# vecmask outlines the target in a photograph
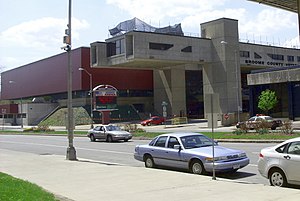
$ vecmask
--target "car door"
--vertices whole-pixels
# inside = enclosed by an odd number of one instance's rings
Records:
[[[283,155],[284,159],[282,161],[282,168],[283,166],[286,173],[286,176],[289,181],[296,181],[300,182],[300,176],[299,172],[300,162],[300,141],[298,141],[290,143],[287,149],[287,153]]]
[[[165,153],[167,148],[166,149],[166,144],[168,136],[162,136],[160,137],[159,137],[151,148],[151,150],[150,151],[155,164],[160,165],[162,165],[167,166],[166,157]]]
[[[188,163],[187,161],[183,161],[182,152],[182,150],[174,149],[175,144],[176,145],[180,145],[180,144],[177,138],[172,136],[170,136],[167,143],[167,149],[166,149],[164,154],[166,159],[167,166],[173,167],[182,168],[186,169],[188,167]]]
[[[93,135],[94,133],[95,138],[99,139],[100,137],[100,133],[99,135],[100,131],[100,126],[96,126],[93,130]]]
[[[98,137],[100,139],[106,139],[105,132],[105,127],[103,126],[99,126]]]

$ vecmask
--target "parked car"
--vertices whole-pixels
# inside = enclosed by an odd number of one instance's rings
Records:
[[[153,125],[160,125],[165,123],[165,119],[164,117],[156,116],[152,116],[152,117],[148,119],[141,122],[142,127],[143,126],[147,126],[146,125],[148,126]]]
[[[267,178],[272,186],[278,186],[283,187],[289,184],[293,184],[300,185],[300,176],[299,172],[300,164],[300,137],[288,140],[275,146],[262,149],[259,155],[258,166],[258,170],[263,177]]]
[[[132,136],[129,132],[125,131],[122,130],[119,126],[111,125],[103,125],[101,126],[97,126],[94,128],[89,130],[87,136],[88,138],[89,136],[90,140],[94,142],[95,141],[98,139],[102,139],[108,141],[106,142],[111,142],[120,140],[124,140],[126,142],[132,138]]]
[[[238,122],[236,126],[237,128],[241,128],[243,125],[247,128],[250,129],[254,129],[259,127],[262,122],[266,122],[267,123],[267,127],[273,129],[271,130],[275,130],[277,127],[281,127],[282,125],[282,121],[280,120],[276,120],[274,119],[270,116],[261,115],[257,115],[250,118],[250,119],[244,122]]]
[[[145,167],[150,168],[157,166],[163,166],[189,170],[191,172],[195,174],[202,174],[213,171],[213,163],[212,148],[214,143],[214,160],[215,172],[235,172],[239,169],[248,165],[249,163],[249,159],[244,151],[231,149],[220,146],[209,138],[202,134],[196,133],[169,133],[160,135],[155,138],[147,145],[137,145],[135,148],[134,158],[145,163]]]

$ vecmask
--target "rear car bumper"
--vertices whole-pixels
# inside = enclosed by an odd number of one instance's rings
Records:
[[[143,156],[140,155],[136,153],[134,153],[134,158],[139,161],[143,161]]]

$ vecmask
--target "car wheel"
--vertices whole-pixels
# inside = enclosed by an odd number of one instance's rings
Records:
[[[155,165],[153,159],[150,155],[146,155],[145,158],[144,162],[145,160],[145,167],[147,168],[151,168],[155,167]]]
[[[91,142],[95,142],[96,140],[94,135],[92,133],[90,136],[90,140]]]
[[[195,174],[199,174],[200,175],[205,173],[205,170],[201,161],[199,160],[195,160],[191,162],[190,169],[191,173]]]
[[[106,141],[110,143],[113,142],[112,136],[110,135],[108,135]]]
[[[128,142],[128,139],[125,139],[124,142]]]
[[[148,124],[147,122],[147,126],[151,126],[151,125],[150,121]]]
[[[276,130],[276,126],[272,126],[271,129],[272,130]]]
[[[278,169],[275,169],[271,170],[269,178],[270,184],[271,185],[273,186],[284,187],[287,185],[287,181],[285,175],[282,170]]]

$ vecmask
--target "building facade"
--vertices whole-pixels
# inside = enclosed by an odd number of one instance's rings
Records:
[[[82,67],[91,74],[93,87],[103,84],[110,84],[119,90],[118,105],[132,105],[139,113],[163,115],[163,104],[167,103],[167,116],[186,116],[192,118],[209,118],[209,113],[217,113],[222,121],[225,114],[231,118],[223,124],[229,124],[237,120],[242,113],[254,114],[258,112],[256,104],[258,95],[267,85],[258,89],[258,85],[274,83],[277,77],[272,77],[269,83],[265,82],[266,78],[262,78],[263,82],[256,82],[254,76],[259,76],[252,70],[269,69],[287,69],[290,73],[293,66],[300,65],[300,55],[299,49],[279,47],[249,43],[239,42],[238,20],[223,18],[201,24],[201,37],[192,37],[179,34],[150,32],[132,30],[112,37],[103,42],[92,42],[90,48],[85,47],[72,50],[73,84],[73,106],[89,106],[89,76],[86,72],[77,70]],[[26,100],[31,100],[35,98],[42,98],[47,99],[48,103],[54,104],[53,108],[65,106],[67,95],[67,54],[63,53],[2,73],[2,100]],[[278,82],[277,85],[272,86],[280,98],[280,103],[274,112],[275,117],[289,117],[293,119],[300,116],[298,112],[300,105],[294,95],[292,107],[289,94],[285,93],[284,82]],[[18,113],[30,114],[28,110],[36,107],[25,107],[24,102]],[[298,80],[289,80],[295,87],[299,85]],[[292,74],[297,77],[300,73],[295,70]],[[35,118],[36,120],[46,115],[46,112]],[[214,97],[213,101],[208,97]],[[253,85],[257,85],[254,90]]]
[[[154,106],[157,111],[161,111],[161,102],[168,102],[168,114],[206,117],[211,107],[211,102],[207,97],[211,94],[217,95],[218,99],[213,109],[214,113],[223,114],[234,114],[250,111],[250,90],[247,83],[247,75],[253,70],[260,69],[295,66],[300,64],[299,49],[277,47],[239,42],[238,25],[238,20],[223,18],[216,20],[201,24],[201,37],[190,37],[167,34],[160,34],[151,32],[131,31],[108,39],[104,42],[91,43],[91,66],[95,68],[102,68],[102,66],[118,67],[138,69],[151,69],[153,73]],[[283,118],[289,115],[282,114]],[[233,120],[238,120],[234,116]]]

